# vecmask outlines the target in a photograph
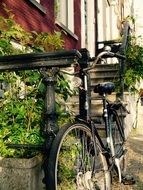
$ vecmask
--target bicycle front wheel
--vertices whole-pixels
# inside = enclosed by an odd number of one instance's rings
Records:
[[[100,146],[96,140],[96,150],[95,150],[92,136],[91,131],[88,126],[83,123],[76,123],[70,124],[65,126],[61,128],[54,141],[52,145],[51,150],[49,157],[48,163],[47,190],[66,190],[64,189],[71,190],[110,190],[110,174],[108,170],[108,167],[105,156],[101,152]]]

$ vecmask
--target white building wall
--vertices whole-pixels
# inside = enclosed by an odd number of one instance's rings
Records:
[[[91,56],[95,56],[95,7],[94,0],[87,0],[87,48],[89,51]]]
[[[134,1],[136,1],[140,2],[140,0],[123,0],[117,1],[119,0],[113,0],[115,1],[110,0],[110,7],[106,0],[98,0],[98,41],[113,40],[114,40],[118,39],[120,35],[121,23],[125,18],[129,16],[133,16],[133,7]],[[142,7],[142,11],[143,13],[143,9]],[[123,6],[122,8],[120,7]],[[142,17],[143,19],[143,16]]]
[[[86,37],[85,30],[86,32],[85,19],[85,5],[84,0],[81,0],[81,47],[84,48],[86,47]]]
[[[139,0],[133,0],[134,4],[134,10],[135,26],[135,35],[140,38],[138,38],[138,41],[142,47],[143,45],[143,1]],[[142,125],[143,111],[143,105],[141,103],[141,98],[138,103],[137,112],[137,114],[136,123],[138,128],[142,129]],[[139,89],[143,89],[143,79],[138,86]]]
[[[135,25],[135,30],[136,36],[141,36],[139,35],[143,36],[143,1],[139,0],[134,0],[134,11]]]
[[[95,6],[94,2],[96,1],[92,0],[86,0],[86,5],[87,5],[85,8],[85,0],[81,0],[81,35],[82,33],[81,40],[81,47],[83,48],[87,48],[89,51],[91,56],[95,56]],[[85,11],[86,9],[86,13]]]
[[[114,5],[109,6],[107,2],[105,0],[102,0],[98,1],[98,41],[113,40],[117,39],[119,36],[119,32],[117,26],[117,16],[116,11]]]
[[[124,0],[124,17],[126,18],[128,16],[132,16],[133,14],[133,4],[134,0]]]

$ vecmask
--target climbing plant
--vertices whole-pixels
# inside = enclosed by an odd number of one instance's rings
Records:
[[[140,82],[143,78],[143,42],[141,37],[139,37],[131,36],[129,40],[129,45],[126,51],[126,56],[125,71],[125,75],[124,80],[126,87],[127,88],[132,91],[136,91],[138,90],[137,83],[141,83]]]
[[[39,144],[43,143],[43,138],[40,132],[41,119],[41,115],[43,111],[44,103],[43,99],[44,85],[41,80],[41,76],[38,70],[30,70],[28,71],[4,72],[0,73],[0,139],[0,156],[11,157],[30,157],[36,154],[36,152],[31,152],[28,150],[24,150],[8,149],[6,145],[7,143],[20,144],[30,143],[35,144]],[[0,56],[28,53],[31,52],[41,52],[58,50],[63,48],[64,41],[60,32],[56,32],[52,33],[46,32],[39,33],[33,32],[29,32],[25,31],[23,27],[19,24],[14,21],[14,15],[4,4],[4,10],[8,13],[9,17],[7,18],[0,16]],[[56,96],[60,97],[58,100],[62,99],[66,100],[68,96],[72,94],[68,81],[60,74],[57,78]],[[57,102],[57,109],[59,116],[59,123],[64,122],[68,117],[71,114],[65,110],[63,112],[63,108],[60,103],[61,102]]]

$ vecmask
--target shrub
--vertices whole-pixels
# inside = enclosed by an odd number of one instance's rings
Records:
[[[36,152],[29,152],[29,150],[25,150],[9,149],[6,147],[6,143],[21,144],[29,143],[30,144],[39,144],[43,143],[43,138],[40,133],[41,117],[43,110],[44,105],[43,96],[44,86],[41,79],[41,76],[38,70],[32,70],[28,71],[6,72],[0,73],[0,83],[1,87],[0,92],[0,155],[7,157],[30,157],[36,154]],[[2,56],[7,55],[20,54],[32,52],[37,52],[52,51],[62,49],[64,44],[62,37],[60,32],[56,32],[52,34],[47,32],[38,34],[35,32],[29,32],[25,31],[22,27],[13,20],[14,15],[4,6],[5,11],[9,14],[9,18],[5,18],[0,15],[0,55]],[[59,75],[57,85],[56,91],[58,96],[63,99],[66,100],[68,96],[72,94],[68,83],[63,76]],[[57,109],[60,116],[59,122],[64,122],[63,118],[67,118],[69,115],[68,111],[65,117],[62,116],[63,111],[59,101],[57,104]],[[19,44],[13,45],[16,41]]]
[[[140,83],[140,79],[141,81],[143,78],[143,44],[141,38],[139,37],[131,36],[129,40],[129,45],[126,51],[126,58],[127,56],[125,67],[125,76],[124,80],[126,87],[132,91],[137,91],[137,83]]]

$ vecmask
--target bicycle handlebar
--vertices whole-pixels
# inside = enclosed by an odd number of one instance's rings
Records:
[[[105,56],[110,57],[108,58],[115,57],[119,59],[125,60],[127,58],[125,56],[117,53],[114,53],[108,50],[106,50],[98,54],[96,58],[95,57],[89,58],[89,60],[87,61],[92,62],[94,63],[90,66],[91,67],[85,68],[82,70],[85,71],[85,72],[90,70],[93,69],[100,59]],[[79,73],[80,72],[77,72],[71,73],[64,70],[61,70],[61,72],[62,72],[69,75],[75,75]]]
[[[116,57],[120,59],[125,59],[127,58],[123,55],[116,53],[114,53],[108,50],[107,50],[105,51],[104,51],[98,54],[96,58],[92,57],[94,58],[89,58],[88,61],[91,62],[93,61],[93,64],[90,66],[86,68],[83,68],[82,71],[85,72],[90,70],[94,68],[97,63],[102,57],[106,55],[106,56],[111,57]],[[62,69],[59,71],[61,72],[68,75],[74,76],[80,73],[78,72],[80,71],[74,72],[72,73]],[[79,84],[80,82],[81,84],[81,80],[79,83],[78,79],[78,76],[77,79],[76,79],[78,83],[78,84],[79,85],[76,85],[76,87],[79,86],[77,87],[81,86]]]
[[[93,61],[95,62],[91,65],[91,67],[83,69],[83,71],[87,71],[90,70],[95,67],[95,66],[102,57],[106,56],[110,58],[115,57],[119,59],[125,60],[127,58],[125,56],[117,53],[114,53],[108,50],[106,50],[98,54],[96,58],[90,58],[89,60],[90,62]]]
[[[119,59],[125,60],[126,59],[125,55],[123,55],[116,53],[109,52],[109,55],[113,57],[115,57]]]

